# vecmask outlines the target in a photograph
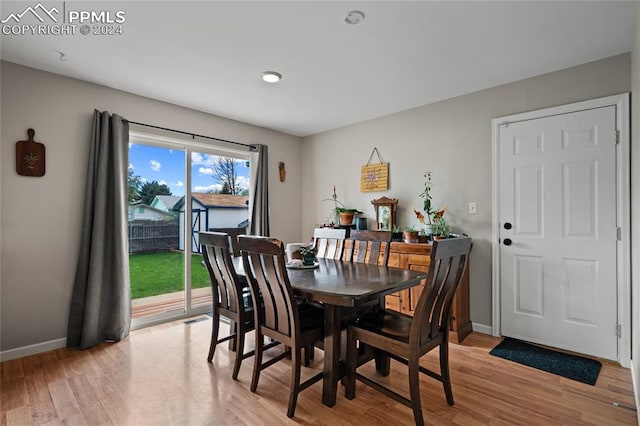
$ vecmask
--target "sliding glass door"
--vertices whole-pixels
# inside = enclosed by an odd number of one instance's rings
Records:
[[[229,228],[246,228],[248,222],[249,154],[168,137],[131,132],[129,158],[129,238],[133,328],[152,323],[205,312],[211,308],[211,290],[210,281],[200,254],[199,232]]]

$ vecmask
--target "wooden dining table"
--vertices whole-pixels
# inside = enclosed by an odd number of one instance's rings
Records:
[[[419,284],[422,279],[426,278],[427,272],[361,263],[355,263],[338,260],[319,258],[316,267],[307,269],[288,269],[288,274],[295,296],[322,304],[324,308],[324,367],[322,403],[330,407],[336,404],[337,384],[344,374],[343,360],[340,359],[341,349],[341,323],[344,308],[356,311],[378,300],[384,307],[384,296]],[[234,266],[239,277],[244,279],[245,275],[241,257],[235,257]]]

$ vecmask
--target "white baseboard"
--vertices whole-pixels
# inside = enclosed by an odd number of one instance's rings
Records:
[[[635,405],[638,424],[640,425],[640,411],[636,410],[640,407],[640,401],[639,397],[637,377],[635,364],[632,359],[630,363],[630,371],[632,379],[632,386],[633,388]]]
[[[43,342],[0,352],[0,361],[6,361],[19,358],[66,347],[67,341],[67,337]]]
[[[475,332],[481,333],[483,334],[492,335],[492,327],[487,325],[475,323],[472,323],[472,330]]]

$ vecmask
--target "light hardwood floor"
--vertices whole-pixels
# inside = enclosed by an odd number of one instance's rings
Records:
[[[1,424],[16,425],[42,424],[53,425],[276,425],[297,423],[319,425],[367,425],[378,424],[413,425],[411,410],[358,382],[356,399],[349,401],[344,398],[344,388],[340,385],[337,404],[332,409],[321,404],[321,382],[300,393],[295,418],[286,418],[290,370],[287,362],[281,362],[263,372],[256,395],[249,391],[253,357],[243,361],[238,382],[231,379],[232,365],[226,343],[218,347],[213,364],[206,363],[210,332],[211,318],[202,315],[199,320],[190,324],[179,321],[135,331],[124,341],[116,344],[103,344],[96,348],[84,351],[64,349],[1,363]],[[636,425],[636,412],[628,408],[634,405],[630,371],[606,362],[594,387],[490,356],[489,352],[500,340],[473,332],[461,345],[451,344],[450,357],[455,406],[447,406],[441,384],[425,376],[421,384],[423,407],[426,423],[437,425]],[[406,390],[407,376],[403,366],[392,361],[391,384]],[[303,378],[322,368],[322,352],[318,350],[310,369],[303,369]],[[422,364],[437,369],[437,350],[423,358]],[[367,366],[364,371],[375,375],[373,367]]]

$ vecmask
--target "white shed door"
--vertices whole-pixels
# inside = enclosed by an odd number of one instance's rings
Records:
[[[501,328],[503,335],[613,360],[617,360],[616,201],[616,169],[615,106],[609,106],[502,125],[500,129],[500,241]]]

